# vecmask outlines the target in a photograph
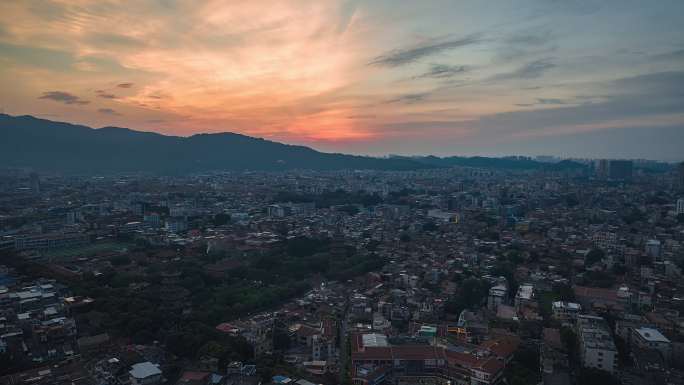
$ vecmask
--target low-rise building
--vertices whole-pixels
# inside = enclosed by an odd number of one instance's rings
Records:
[[[556,301],[552,303],[552,317],[557,320],[562,321],[575,321],[581,310],[581,305],[577,303],[569,302]]]
[[[517,310],[524,306],[532,303],[535,299],[535,295],[534,286],[529,284],[524,284],[519,286],[518,290],[515,297],[515,306]]]
[[[150,362],[143,362],[132,365],[131,369],[129,373],[130,380],[132,385],[152,385],[161,383],[162,377],[162,373],[158,366]]]
[[[631,342],[636,346],[643,349],[655,349],[661,353],[665,361],[669,361],[671,356],[672,348],[670,340],[664,336],[661,332],[654,328],[642,327],[637,328],[633,328]]]
[[[487,306],[490,311],[496,312],[500,304],[504,304],[508,291],[507,286],[503,284],[499,284],[490,288],[488,296]]]

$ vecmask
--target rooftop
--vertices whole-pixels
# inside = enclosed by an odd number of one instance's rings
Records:
[[[373,334],[362,334],[362,343],[364,347],[385,347],[389,345],[386,335],[380,334],[375,333]]]
[[[655,342],[668,343],[671,341],[664,336],[661,332],[653,328],[642,327],[640,328],[635,328],[634,331],[640,335],[643,339],[650,342]]]
[[[152,376],[159,375],[162,373],[158,366],[149,362],[142,362],[144,363],[139,363],[132,365],[132,370],[129,371],[129,374],[133,377],[137,379],[144,379]]]

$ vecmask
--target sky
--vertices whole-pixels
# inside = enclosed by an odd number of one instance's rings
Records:
[[[401,0],[223,1],[173,0],[141,1],[95,0],[19,0],[0,2],[0,112],[89,125],[93,127],[116,126],[175,135],[228,131],[335,152],[377,155],[555,155],[565,157],[645,158],[671,161],[684,159],[684,3],[680,0],[491,0],[407,1]]]

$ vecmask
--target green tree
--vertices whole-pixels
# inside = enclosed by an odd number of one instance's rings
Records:
[[[559,299],[557,300],[563,301],[574,302],[576,299],[575,294],[573,289],[570,285],[566,284],[558,284],[553,286],[553,291],[554,295]]]
[[[591,368],[585,368],[580,371],[578,379],[578,383],[584,385],[619,385],[620,381],[609,373],[605,371],[597,369]]]
[[[585,258],[585,266],[590,266],[600,261],[604,258],[605,254],[601,249],[600,249],[595,248],[590,250],[587,254]]]
[[[214,226],[221,226],[229,223],[231,219],[231,218],[230,214],[223,213],[219,213],[214,216],[213,222]]]
[[[577,358],[578,346],[578,342],[577,337],[574,331],[571,328],[565,327],[560,330],[561,343],[564,347],[568,353],[568,356],[571,362],[574,362]]]
[[[291,340],[286,330],[282,328],[275,328],[273,338],[273,344],[275,349],[283,351],[289,349],[291,344]]]
[[[130,257],[126,255],[117,255],[119,256],[115,256],[110,259],[110,263],[114,266],[123,266],[128,265],[132,262],[131,261]]]

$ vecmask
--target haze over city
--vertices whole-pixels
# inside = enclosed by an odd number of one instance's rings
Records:
[[[663,0],[646,4],[642,1],[536,0],[518,2],[460,1],[153,1],[133,2],[73,0],[67,1],[5,1],[0,4],[0,110],[9,115],[27,115],[97,127],[115,126],[174,135],[229,131],[329,151],[356,154],[508,155],[513,154],[601,158],[644,158],[671,161],[684,159],[684,38],[684,2]]]

